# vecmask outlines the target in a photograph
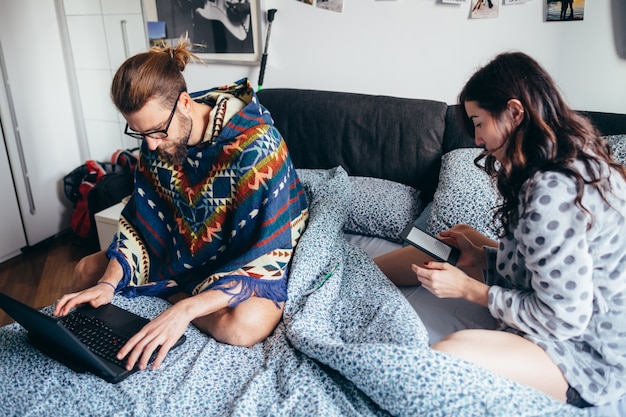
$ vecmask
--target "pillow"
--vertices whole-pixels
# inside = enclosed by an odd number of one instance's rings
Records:
[[[491,239],[498,240],[497,231],[493,224],[494,209],[500,202],[499,194],[494,184],[486,173],[474,165],[474,160],[481,152],[482,148],[461,148],[450,151],[442,156],[438,187],[434,195],[430,215],[427,222],[427,231],[435,235],[456,225],[463,223],[471,226]]]
[[[335,169],[333,168],[328,170],[322,169],[296,169],[297,174],[306,191],[307,190],[323,182],[327,181],[333,177]]]
[[[389,180],[371,177],[350,176],[351,193],[350,206],[344,226],[344,231],[350,233],[383,238],[396,242],[401,242],[400,234],[407,225],[415,220],[423,210],[424,205],[420,198],[420,192],[412,187]],[[296,169],[302,183],[314,183],[328,179],[328,170],[312,169]]]
[[[616,161],[626,165],[626,134],[620,134],[618,135],[611,135],[603,136],[609,143],[613,152],[613,156]]]
[[[493,210],[500,202],[499,194],[495,186],[490,180],[487,174],[475,166],[473,161],[481,152],[482,148],[463,148],[453,150],[443,155],[438,187],[434,195],[426,230],[433,234],[437,234],[457,224],[462,223],[468,224],[492,239],[498,240],[496,230],[493,224]],[[626,165],[626,134],[603,136],[609,142],[614,154],[614,160]]]
[[[402,242],[400,235],[406,225],[413,222],[419,215],[424,207],[423,203],[420,198],[420,192],[412,187],[392,181],[378,178],[350,176],[352,192],[352,207],[349,211],[347,220],[344,226],[344,231],[352,233],[385,238],[397,242]]]

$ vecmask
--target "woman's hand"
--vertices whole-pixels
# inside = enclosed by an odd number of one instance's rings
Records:
[[[462,233],[449,230],[440,233],[439,237],[445,242],[459,249],[460,251],[460,256],[457,262],[457,266],[462,267],[468,267],[485,268],[485,252],[483,248],[475,245]]]
[[[473,280],[464,273],[464,272],[448,263],[444,262],[439,262],[431,261],[425,263],[423,267],[412,265],[412,269],[416,274],[421,285],[439,298],[464,298],[467,283]]]
[[[88,303],[95,308],[111,302],[115,293],[114,285],[101,282],[94,286],[79,292],[64,295],[56,304],[53,314],[56,316],[65,316],[75,307],[84,303]]]
[[[422,286],[439,298],[463,298],[481,305],[487,307],[489,286],[483,283],[477,281],[466,274],[460,269],[446,262],[436,262],[433,261],[424,263],[424,268],[416,265],[411,266]]]

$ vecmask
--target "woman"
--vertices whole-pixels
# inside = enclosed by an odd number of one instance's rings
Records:
[[[503,53],[472,76],[459,96],[461,118],[465,129],[485,151],[475,161],[484,160],[484,170],[494,178],[503,201],[494,214],[501,225],[499,243],[491,241],[468,226],[456,226],[440,236],[461,250],[458,266],[428,260],[416,249],[407,247],[376,260],[382,270],[398,285],[420,284],[438,297],[463,298],[487,307],[505,331],[476,329],[457,331],[435,344],[433,348],[466,359],[510,379],[532,386],[558,399],[580,407],[604,404],[626,395],[626,341],[626,200],[626,169],[612,159],[610,149],[590,122],[567,106],[550,76],[530,57],[521,53]]]

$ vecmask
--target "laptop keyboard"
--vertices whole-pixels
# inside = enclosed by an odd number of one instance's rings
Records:
[[[102,320],[76,311],[62,319],[62,324],[67,328],[84,344],[95,354],[122,367],[126,366],[125,362],[118,360],[116,356],[118,352],[128,339],[116,335]]]

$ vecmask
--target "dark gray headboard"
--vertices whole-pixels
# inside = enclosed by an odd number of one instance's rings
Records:
[[[351,175],[378,177],[410,185],[422,191],[422,199],[429,201],[437,185],[441,156],[454,148],[475,147],[474,140],[461,129],[456,112],[458,106],[431,100],[402,98],[352,93],[297,89],[263,89],[258,94],[259,100],[271,113],[277,127],[286,141],[296,168],[326,169],[341,165]],[[583,111],[596,125],[604,135],[626,133],[626,115]]]
[[[351,93],[293,89],[264,89],[258,93],[259,100],[271,113],[277,127],[286,141],[296,168],[329,168],[341,165],[351,175],[379,177],[410,185],[421,190],[425,199],[431,198],[437,183],[447,105],[437,101],[399,98]]]
[[[588,117],[596,126],[602,135],[607,135],[626,134],[626,114],[609,113],[601,112],[581,111],[581,113]]]

